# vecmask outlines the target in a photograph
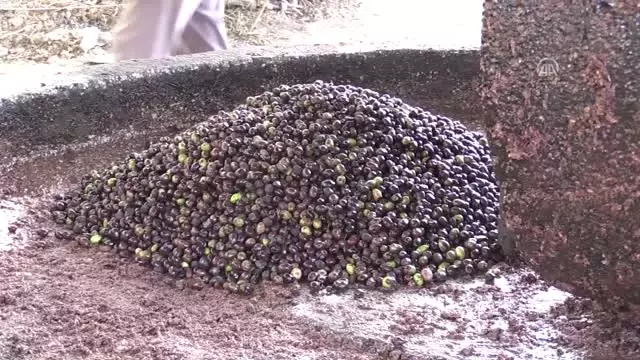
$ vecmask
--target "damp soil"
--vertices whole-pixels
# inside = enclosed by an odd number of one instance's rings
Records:
[[[305,287],[283,287],[264,283],[249,298],[187,281],[177,281],[126,259],[121,259],[108,248],[86,246],[72,237],[63,238],[64,232],[48,220],[47,203],[52,193],[62,191],[90,169],[107,166],[110,161],[146,145],[140,138],[151,140],[160,134],[134,134],[128,138],[116,134],[112,137],[88,139],[85,143],[40,152],[29,158],[16,159],[2,171],[0,202],[0,360],[66,359],[143,359],[174,360],[241,359],[457,359],[479,360],[500,359],[601,359],[640,359],[640,323],[634,315],[621,309],[605,309],[591,301],[574,297],[540,280],[535,273],[515,265],[500,264],[497,269],[501,275],[492,283],[486,283],[484,278],[464,279],[417,290],[402,290],[391,293],[355,289],[341,294],[310,295]]]
[[[89,248],[74,241],[56,239],[53,227],[39,220],[18,224],[12,236],[28,241],[0,254],[0,346],[0,359],[346,359],[638,359],[639,333],[631,321],[608,313],[587,300],[577,299],[544,283],[529,271],[502,265],[501,276],[492,284],[470,279],[452,282],[425,289],[393,292],[351,291],[346,293],[311,295],[302,287],[285,287],[263,284],[248,298],[186,281],[177,281],[124,259],[120,259],[107,248]]]

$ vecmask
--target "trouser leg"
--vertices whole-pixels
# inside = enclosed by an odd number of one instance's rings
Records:
[[[139,58],[161,58],[171,56],[176,43],[180,41],[182,33],[198,8],[200,2],[196,0],[129,0],[113,31],[113,42],[112,51],[116,60],[121,60]]]
[[[223,50],[228,48],[227,32],[224,17],[224,8],[225,4],[224,0],[202,0],[185,29],[182,39],[184,46],[188,49],[190,53],[198,53],[212,51]]]

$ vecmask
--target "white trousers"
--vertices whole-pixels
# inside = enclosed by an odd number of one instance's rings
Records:
[[[112,50],[115,60],[139,59],[148,58],[163,58],[174,55],[206,52],[226,49],[228,45],[227,33],[224,21],[224,0],[129,0],[113,30],[113,41]]]

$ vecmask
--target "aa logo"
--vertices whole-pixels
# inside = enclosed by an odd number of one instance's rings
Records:
[[[549,58],[544,58],[538,62],[537,68],[537,72],[538,76],[543,77],[554,77],[558,75],[559,70],[559,66],[557,62],[553,59]]]

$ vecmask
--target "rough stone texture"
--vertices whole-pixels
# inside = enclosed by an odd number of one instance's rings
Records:
[[[486,125],[497,161],[496,170],[501,183],[503,241],[507,249],[516,251],[545,277],[554,280],[577,293],[605,300],[623,299],[632,304],[640,304],[640,132],[640,56],[640,14],[637,0],[624,0],[611,3],[603,1],[514,0],[510,1],[485,1],[482,50],[483,98],[487,106]],[[549,64],[557,63],[559,69],[538,73],[540,61]]]
[[[0,90],[0,149],[15,155],[28,153],[34,146],[63,144],[131,126],[138,130],[180,124],[190,124],[208,114],[237,105],[248,96],[260,93],[267,88],[283,83],[310,82],[318,79],[359,85],[400,96],[408,102],[453,117],[463,118],[471,124],[479,122],[478,99],[475,92],[479,70],[479,54],[475,51],[385,50],[361,52],[339,52],[332,48],[312,47],[298,47],[284,50],[255,49],[197,55],[168,60],[135,62],[87,67],[75,72],[59,74],[45,80],[43,84],[20,84],[20,88],[8,88]]]

